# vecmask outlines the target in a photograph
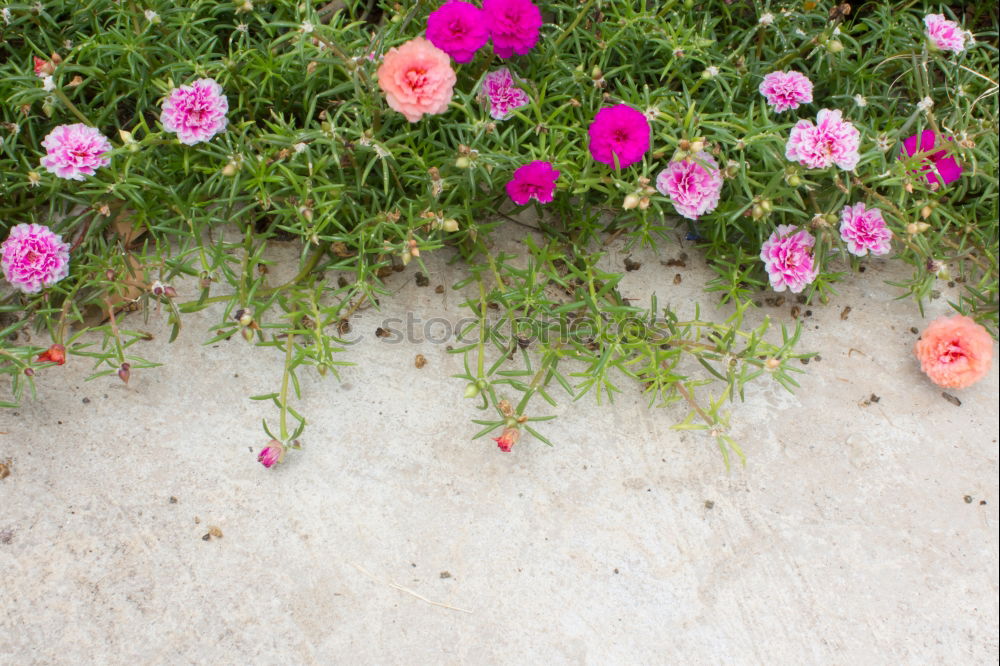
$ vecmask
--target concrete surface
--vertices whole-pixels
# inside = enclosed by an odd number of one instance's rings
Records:
[[[166,367],[135,373],[129,387],[110,377],[87,383],[84,358],[42,372],[39,401],[0,415],[0,460],[10,459],[11,475],[0,482],[0,664],[993,664],[998,658],[998,372],[949,403],[920,373],[910,349],[925,319],[881,280],[900,274],[885,262],[874,262],[866,274],[851,277],[828,306],[812,307],[802,348],[821,352],[793,397],[774,385],[755,385],[734,412],[734,432],[748,453],[748,465],[727,472],[711,440],[667,430],[683,413],[678,409],[649,410],[634,386],[611,408],[563,401],[550,428],[554,449],[526,439],[505,455],[489,440],[469,441],[476,413],[451,375],[462,361],[437,344],[388,345],[368,333],[350,352],[342,383],[303,374],[306,449],[271,471],[257,464],[261,417],[276,411],[246,397],[277,388],[281,359],[238,340],[202,346],[215,313],[192,316],[179,342],[167,346],[161,321],[145,326],[158,335],[143,351]],[[416,287],[411,269],[390,279],[397,293],[381,313],[367,310],[354,325],[370,333],[384,316],[401,315],[407,304],[423,317],[459,314],[457,294],[433,292],[456,277],[443,252],[430,256],[431,287]],[[624,278],[625,295],[645,299],[654,288],[664,302],[689,308],[708,272],[693,255],[685,269],[663,267],[648,250],[630,253],[644,265]],[[792,321],[787,305],[762,309],[779,320]],[[946,296],[928,305],[929,318],[947,312]],[[607,265],[622,266],[621,244],[612,248]],[[429,361],[420,371],[412,363],[417,352]],[[212,526],[224,536],[203,540]]]

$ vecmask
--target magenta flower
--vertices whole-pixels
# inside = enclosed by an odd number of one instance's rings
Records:
[[[272,439],[260,452],[257,459],[264,467],[269,468],[282,461],[284,454],[284,446],[278,441]]]
[[[835,164],[842,169],[851,171],[859,162],[860,132],[848,121],[842,120],[842,112],[838,110],[823,109],[818,112],[816,125],[808,120],[800,120],[792,129],[786,147],[786,158],[813,169],[823,169]]]
[[[533,198],[542,204],[552,202],[555,189],[555,184],[560,175],[559,171],[553,169],[549,162],[541,161],[533,161],[516,169],[506,187],[507,193],[516,205],[525,205]]]
[[[33,224],[18,224],[11,229],[7,239],[0,246],[0,265],[5,279],[18,289],[26,293],[37,293],[44,287],[49,287],[67,276],[69,271],[70,246],[62,241],[61,237],[44,225]]]
[[[480,90],[479,98],[482,104],[489,103],[491,117],[497,120],[502,120],[513,110],[527,105],[530,100],[526,92],[515,86],[511,73],[506,67],[485,74]]]
[[[935,47],[944,51],[951,51],[955,53],[960,53],[965,49],[966,33],[953,21],[947,19],[941,14],[930,14],[924,17],[925,33]]]
[[[176,133],[180,142],[186,145],[192,145],[210,140],[214,135],[226,129],[227,121],[228,101],[220,85],[212,79],[197,79],[193,84],[181,86],[173,91],[163,104],[160,119],[165,131]]]
[[[918,135],[914,135],[904,140],[902,154],[911,157],[918,153],[930,153],[922,157],[922,165],[918,171],[924,172],[927,180],[933,188],[942,184],[946,185],[958,179],[962,173],[962,168],[954,158],[948,155],[947,151],[941,150],[931,153],[935,146],[938,140],[933,131],[925,129],[919,136],[920,142],[919,149],[917,143]]]
[[[699,216],[712,211],[718,206],[723,179],[716,162],[707,152],[701,151],[693,158],[673,162],[656,177],[656,188],[661,194],[669,196],[675,208],[683,217],[696,221]]]
[[[509,58],[515,54],[526,55],[538,41],[540,29],[543,23],[540,9],[530,0],[483,0],[483,9],[490,34],[493,40],[494,52],[500,58]]]
[[[852,254],[858,256],[864,256],[869,252],[874,255],[885,255],[890,251],[892,234],[878,208],[867,209],[864,203],[859,202],[853,206],[847,205],[842,209],[840,230],[841,238],[847,243],[848,251]]]
[[[817,277],[818,272],[814,265],[814,261],[811,251],[815,241],[811,234],[793,225],[779,225],[776,230],[762,246],[760,256],[765,265],[772,288],[776,291],[783,291],[786,287],[793,293],[799,293]]]
[[[61,178],[82,181],[85,177],[94,175],[96,169],[110,164],[110,159],[103,156],[113,148],[107,138],[96,129],[80,123],[70,125],[60,125],[53,129],[42,141],[42,146],[46,148],[47,154],[39,161],[46,170]]]
[[[615,156],[621,169],[641,160],[650,146],[651,130],[646,116],[639,111],[625,104],[618,105],[601,109],[596,115],[589,128],[590,151],[593,158],[600,163],[615,166]]]
[[[489,32],[483,12],[472,4],[458,0],[450,0],[428,15],[426,34],[427,39],[435,46],[448,54],[458,63],[470,62],[474,58],[476,51],[489,42]]]
[[[780,113],[790,109],[797,109],[800,104],[807,104],[813,102],[813,85],[810,79],[797,71],[776,71],[765,75],[759,87],[759,91],[765,98],[774,111]]]

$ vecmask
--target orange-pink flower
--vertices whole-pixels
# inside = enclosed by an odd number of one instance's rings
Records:
[[[387,102],[391,108],[403,114],[410,123],[419,121],[424,114],[437,114],[445,112],[452,97],[456,76],[451,66],[449,56],[425,39],[417,37],[387,52],[377,72],[379,86],[385,93]]]
[[[990,369],[993,352],[993,340],[985,328],[970,318],[962,315],[939,318],[930,324],[915,345],[915,353],[921,364],[922,369],[934,383],[946,388],[965,388],[980,380]]]

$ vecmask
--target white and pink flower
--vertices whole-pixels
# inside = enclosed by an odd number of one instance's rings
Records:
[[[674,161],[656,177],[656,188],[662,195],[669,196],[675,208],[683,217],[694,220],[716,208],[719,202],[723,179],[717,163],[709,153],[703,151],[696,154],[694,158]]]
[[[61,178],[82,181],[85,177],[94,175],[96,169],[109,165],[111,160],[104,156],[113,149],[107,138],[96,129],[81,123],[57,126],[41,142],[47,153],[39,162],[48,171]]]
[[[165,130],[177,134],[179,141],[186,145],[192,145],[209,140],[217,134],[225,130],[227,125],[228,101],[221,86],[215,80],[205,78],[197,80],[190,85],[185,85],[173,90],[162,106],[160,120]]]
[[[20,291],[27,293],[37,293],[44,287],[49,287],[67,276],[69,271],[69,245],[63,242],[61,237],[44,225],[33,224],[18,224],[11,229],[7,239],[0,246],[0,267],[6,280]]]
[[[759,91],[766,99],[775,112],[780,113],[790,109],[795,110],[802,104],[807,104],[813,102],[813,84],[809,78],[795,70],[786,72],[778,71],[765,75],[759,87]]]
[[[526,106],[530,100],[525,91],[515,86],[513,78],[509,70],[505,67],[488,73],[484,76],[480,90],[480,100],[484,105],[489,104],[491,117],[497,120],[504,120],[513,110]]]
[[[818,271],[815,266],[812,251],[815,241],[814,237],[806,231],[792,225],[779,225],[776,230],[762,246],[760,256],[765,265],[771,287],[776,291],[783,291],[787,288],[793,293],[799,293],[818,276]]]
[[[842,120],[842,112],[838,110],[823,109],[818,112],[816,124],[809,120],[800,120],[792,129],[786,145],[786,158],[812,169],[820,169],[835,165],[844,170],[851,170],[856,166],[860,158],[860,132],[848,121]]]
[[[867,209],[864,203],[859,202],[853,206],[848,205],[843,208],[841,215],[840,233],[850,253],[857,256],[866,256],[870,251],[872,255],[886,255],[891,249],[892,232],[887,226],[881,211],[877,208]]]
[[[966,46],[967,33],[960,28],[957,23],[946,18],[941,14],[930,14],[924,17],[925,33],[935,47],[943,51],[949,51],[960,54]]]

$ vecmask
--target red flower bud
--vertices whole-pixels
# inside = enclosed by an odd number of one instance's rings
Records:
[[[65,354],[65,347],[60,344],[53,344],[49,349],[42,353],[37,358],[37,362],[52,362],[61,365],[65,364],[66,357]]]
[[[501,451],[506,452],[510,452],[512,447],[518,440],[521,432],[516,428],[505,428],[500,437],[494,439]]]

